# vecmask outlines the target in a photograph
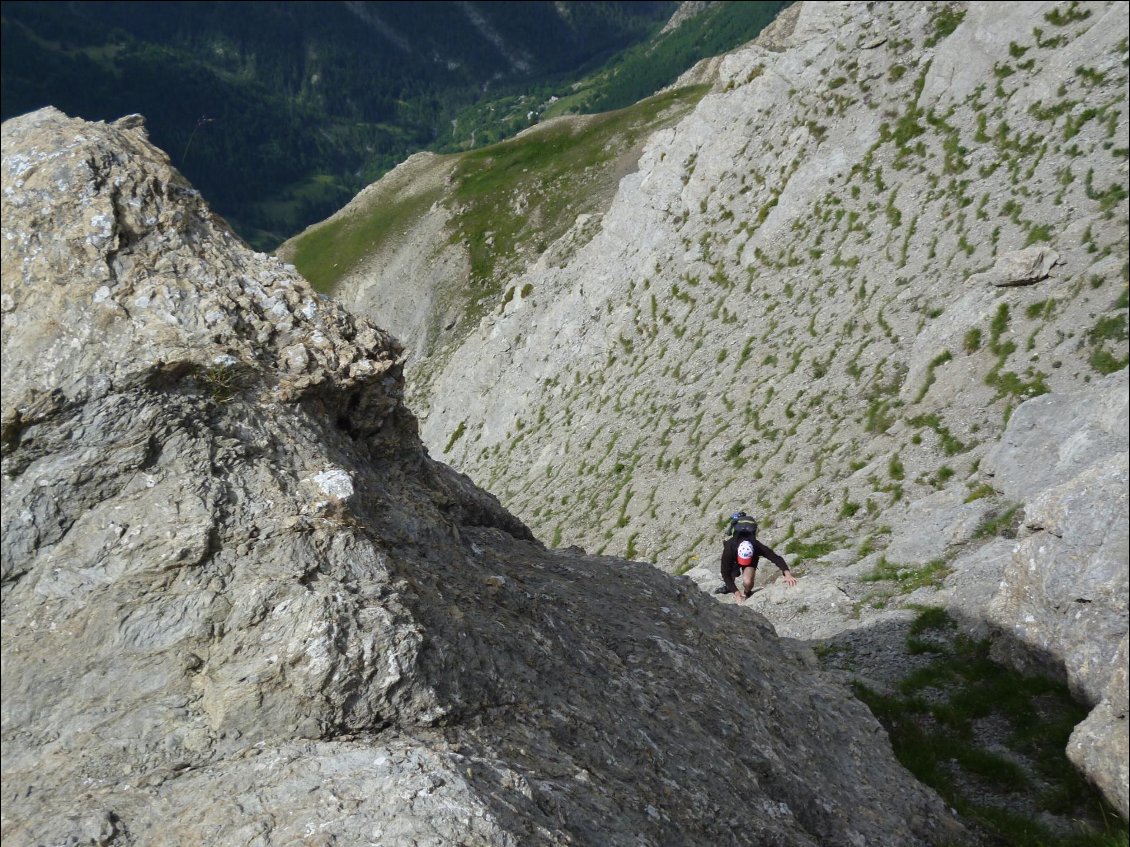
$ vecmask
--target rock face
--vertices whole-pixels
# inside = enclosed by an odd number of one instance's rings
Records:
[[[425,444],[490,489],[551,546],[574,544],[645,559],[713,587],[718,540],[726,515],[739,506],[758,514],[767,540],[804,573],[801,591],[771,585],[753,601],[788,635],[823,638],[841,628],[907,614],[907,603],[944,600],[984,633],[987,615],[1025,650],[997,649],[1022,665],[1038,647],[1088,702],[1105,704],[1114,653],[1126,625],[1125,462],[1099,460],[1125,449],[1128,244],[1128,3],[797,3],[759,40],[687,76],[714,82],[692,113],[649,138],[635,171],[624,177],[594,236],[559,262],[536,262],[508,283],[528,295],[501,304],[438,365],[408,369]],[[991,600],[1014,544],[993,536],[994,521],[1022,505],[1025,529],[1004,591]],[[900,595],[894,578],[876,590],[876,574],[929,576],[939,584]],[[1119,372],[1107,393],[1083,390]]]
[[[1128,402],[1127,371],[1103,379],[1096,387],[1067,393],[1047,395],[1026,402],[1016,410],[999,442],[988,452],[983,463],[983,469],[996,488],[1012,501],[1030,500],[1037,494],[1072,481],[1090,468],[1104,465],[1110,459],[1127,452]]]
[[[894,762],[877,722],[838,686],[809,670],[811,656],[779,642],[762,618],[719,607],[690,583],[633,562],[544,549],[495,500],[425,454],[402,402],[401,349],[385,334],[318,296],[288,266],[245,249],[147,140],[138,120],[90,125],[47,109],[3,124],[3,836],[5,844],[673,844],[931,844],[958,834],[942,805]]]
[[[1128,686],[1127,673],[1128,659],[1128,638],[1124,635],[1113,660],[1110,678],[1103,698],[1087,718],[1074,729],[1067,750],[1069,758],[1100,787],[1113,806],[1125,817],[1129,816],[1128,786],[1130,782],[1130,743],[1127,726],[1128,704]]]
[[[594,236],[560,262],[534,262],[507,285],[530,294],[498,306],[440,364],[407,365],[425,444],[490,489],[546,542],[633,555],[673,572],[715,554],[717,522],[737,506],[754,510],[781,544],[855,546],[901,521],[907,504],[945,489],[962,502],[979,483],[977,463],[999,438],[1011,409],[1042,392],[1073,392],[1126,364],[1127,171],[1126,3],[1082,3],[1069,14],[1054,3],[936,5],[799,3],[758,41],[713,63],[713,88],[676,126],[652,134],[634,172],[625,175]],[[380,276],[346,285],[350,298]]]
[[[1130,619],[1128,611],[1130,544],[1130,517],[1127,443],[1130,436],[1127,375],[1125,371],[1107,378],[1093,390],[1072,395],[1051,395],[1032,400],[1017,409],[999,446],[987,456],[985,466],[1008,496],[1024,502],[1024,536],[1004,569],[1001,584],[988,609],[988,619],[1010,637],[997,643],[996,653],[1019,667],[1064,675],[1076,694],[1096,708],[1074,733],[1069,750],[1074,761],[1102,788],[1112,804],[1127,816],[1130,779],[1128,768],[1126,642]]]

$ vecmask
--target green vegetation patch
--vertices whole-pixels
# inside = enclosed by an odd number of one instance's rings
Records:
[[[930,361],[927,367],[923,383],[914,399],[913,403],[918,403],[923,400],[936,379],[935,373],[936,369],[952,360],[952,355],[948,350],[944,350],[943,352]]]
[[[925,40],[924,47],[932,47],[940,41],[952,34],[964,19],[966,13],[964,9],[948,6],[943,6],[936,9],[932,16],[931,25],[934,32]]]
[[[643,43],[631,47],[579,85],[571,107],[593,112],[627,106],[673,83],[681,72],[703,58],[723,54],[755,38],[788,3],[770,2],[712,4],[674,29]],[[761,71],[756,69],[751,74],[751,80]],[[567,104],[557,103],[558,109]]]
[[[1128,195],[1127,188],[1120,183],[1113,183],[1104,190],[1098,189],[1094,184],[1094,173],[1093,168],[1088,170],[1085,181],[1085,190],[1089,199],[1098,201],[1101,210],[1108,215],[1118,204],[1127,199]]]
[[[1056,8],[1051,10],[1044,15],[1046,20],[1056,26],[1062,27],[1078,21],[1084,20],[1090,17],[1092,13],[1089,9],[1081,8],[1077,0],[1073,0],[1068,5],[1066,9]]]
[[[444,449],[444,453],[448,454],[461,437],[464,435],[466,428],[466,421],[461,421],[450,437]]]
[[[840,549],[844,544],[843,539],[831,539],[804,541],[794,538],[788,542],[785,548],[785,553],[795,556],[798,561],[816,559],[826,555],[834,550]]]
[[[1027,399],[1047,393],[1049,389],[1046,383],[1046,375],[1030,366],[1021,374],[1002,370],[1008,359],[1017,349],[1015,341],[1003,337],[1008,330],[1011,318],[1008,303],[1000,303],[990,323],[989,349],[996,357],[996,361],[984,377],[985,384],[997,389],[994,401],[1007,397]]]
[[[975,327],[968,330],[963,337],[963,349],[968,353],[976,352],[981,347],[982,341],[982,332],[979,328]]]
[[[303,234],[294,241],[294,263],[297,270],[319,291],[330,294],[338,282],[369,255],[380,250],[426,212],[441,195],[442,189],[438,187],[405,196],[378,197],[359,213],[348,217],[342,216],[318,226]]]
[[[971,489],[963,502],[969,503],[979,499],[996,496],[998,492],[990,485],[986,483],[979,483]]]
[[[1118,355],[1107,347],[1107,341],[1116,345],[1124,344],[1128,337],[1128,317],[1126,311],[1116,311],[1102,317],[1087,334],[1087,339],[1092,349],[1088,360],[1093,369],[1104,375],[1118,371],[1130,365],[1130,357]]]
[[[939,446],[947,456],[955,455],[967,449],[966,445],[953,435],[935,412],[925,415],[917,416],[909,420],[910,425],[920,428],[928,427],[936,432],[939,438]]]
[[[865,582],[892,582],[898,584],[900,593],[909,593],[921,587],[930,586],[939,586],[952,571],[943,560],[938,559],[921,566],[899,564],[890,562],[883,555],[870,573],[860,578]]]
[[[1020,504],[1015,504],[987,513],[975,531],[974,537],[980,539],[995,537],[1015,538],[1022,516]],[[968,502],[976,498],[971,496],[965,501]]]
[[[229,402],[251,385],[253,376],[246,368],[235,366],[215,365],[210,367],[199,369],[190,376],[191,381],[205,393],[216,404],[223,405]]]
[[[992,844],[1052,847],[1110,847],[1127,844],[1127,827],[1066,759],[1065,749],[1072,730],[1087,714],[1088,708],[1074,701],[1065,685],[1039,677],[1024,676],[989,659],[989,640],[977,641],[954,633],[954,623],[939,609],[924,609],[911,627],[907,643],[913,653],[931,652],[936,658],[903,680],[896,694],[884,695],[856,682],[855,692],[887,730],[897,759],[917,778],[933,788],[964,817],[984,830]],[[1023,815],[993,803],[994,796],[1034,801],[1039,810],[1073,820],[1078,828],[1069,834],[1054,831],[1031,815]],[[990,749],[977,738],[990,725],[1000,737],[1000,745]]]

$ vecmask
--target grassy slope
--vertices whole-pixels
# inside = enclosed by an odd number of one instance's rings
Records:
[[[705,85],[655,95],[633,106],[600,115],[556,121],[532,129],[514,139],[474,151],[442,157],[443,162],[454,164],[449,185],[425,188],[390,179],[374,186],[348,214],[340,215],[295,237],[281,251],[318,290],[329,293],[342,278],[389,245],[389,240],[439,201],[451,211],[451,241],[463,244],[471,256],[472,278],[464,289],[464,323],[471,323],[504,291],[507,279],[523,264],[531,247],[539,251],[566,231],[580,214],[595,212],[612,197],[626,162],[649,134],[682,118],[706,92]]]
[[[499,140],[535,121],[572,114],[591,114],[629,106],[674,83],[680,75],[704,58],[720,55],[755,38],[788,3],[765,0],[750,2],[716,2],[678,25],[616,55],[582,79],[501,91],[494,97],[476,104],[461,112],[453,123],[451,138],[436,150],[440,152],[452,152],[469,149],[484,139]]]
[[[379,253],[396,231],[421,215],[438,199],[439,191],[411,191],[404,195],[379,195],[366,202],[364,209],[353,215],[335,218],[323,224],[312,227],[289,242],[280,254],[291,260],[307,280],[322,293],[332,293],[335,286],[345,275],[356,268],[371,254]]]
[[[543,248],[564,233],[581,213],[595,211],[593,200],[610,200],[621,175],[616,164],[626,152],[635,150],[649,134],[682,118],[708,90],[704,85],[652,96],[630,107],[576,121],[557,122],[502,144],[463,155],[456,169],[456,183],[452,199],[458,208],[455,237],[465,242],[471,251],[473,282],[489,287],[514,269],[511,262],[522,244],[532,242]],[[528,199],[529,209],[520,211],[508,201],[520,194]],[[493,244],[488,246],[486,238],[493,233]]]
[[[939,608],[923,609],[908,630],[907,647],[912,654],[929,655],[932,660],[900,681],[897,692],[882,694],[857,681],[854,689],[888,731],[897,758],[921,781],[929,785],[994,843],[1011,847],[1126,847],[1127,827],[1067,759],[1065,751],[1072,729],[1087,716],[1088,708],[1074,701],[1065,683],[1024,675],[994,662],[989,656],[989,643],[961,635],[955,623]],[[1038,813],[1042,810],[1077,823],[1075,831],[1064,831],[1048,824]],[[1000,743],[988,747],[982,738],[999,734]],[[828,656],[832,666],[843,666],[842,658]]]

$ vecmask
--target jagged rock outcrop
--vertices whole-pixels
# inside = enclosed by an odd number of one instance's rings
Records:
[[[108,125],[83,123],[48,108],[3,126],[3,836],[5,844],[465,843],[488,844],[932,844],[960,835],[943,806],[894,762],[880,727],[842,688],[810,670],[811,656],[778,641],[762,618],[720,607],[687,582],[628,561],[545,549],[491,497],[425,455],[401,398],[401,349],[386,334],[317,295],[289,267],[245,248],[148,141],[136,118]]]
[[[1023,403],[1012,416],[1000,440],[987,454],[981,466],[985,474],[1008,500],[1028,502],[1036,495],[1070,482],[1092,467],[1105,465],[1113,458],[1126,452],[1130,427],[1128,407],[1128,378],[1125,370],[1097,382],[1095,386],[1068,393],[1045,395]]]
[[[1070,395],[1050,395],[1026,402],[1015,411],[1000,445],[986,457],[985,468],[1009,497],[1024,503],[1023,529],[1025,533],[1002,572],[1001,584],[988,608],[988,619],[1009,637],[998,642],[996,653],[1019,667],[1064,676],[1078,697],[1096,708],[1076,730],[1069,747],[1073,760],[1101,787],[1110,801],[1125,816],[1130,814],[1127,711],[1126,637],[1130,627],[1128,562],[1130,558],[1130,474],[1128,391],[1126,371],[1111,376],[1091,390]]]

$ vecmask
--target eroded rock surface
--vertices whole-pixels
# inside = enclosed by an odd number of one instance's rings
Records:
[[[1130,816],[1128,794],[1130,783],[1130,735],[1127,722],[1128,706],[1128,692],[1127,669],[1128,663],[1127,636],[1123,637],[1111,660],[1111,674],[1102,699],[1083,722],[1076,727],[1071,736],[1067,750],[1069,758],[1100,787],[1104,794],[1124,817]]]
[[[1127,769],[1127,704],[1126,640],[1130,622],[1128,610],[1130,545],[1128,384],[1126,370],[1108,377],[1090,391],[1041,397],[1019,406],[998,448],[989,454],[987,466],[1008,494],[1024,504],[1023,535],[1002,571],[1002,581],[987,610],[989,620],[1007,636],[996,644],[995,654],[1020,668],[1064,676],[1077,696],[1095,707],[1085,722],[1077,727],[1068,749],[1072,759],[1103,791],[1112,804],[1127,816],[1130,775]]]
[[[243,247],[148,141],[138,120],[92,125],[47,109],[3,124],[3,836],[5,844],[363,843],[824,845],[933,844],[958,834],[942,804],[895,763],[879,724],[837,684],[813,672],[803,651],[780,644],[762,619],[718,606],[690,584],[643,565],[569,550],[548,552],[490,496],[425,454],[401,399],[400,349],[387,335],[316,295],[289,267]]]

